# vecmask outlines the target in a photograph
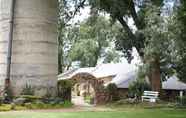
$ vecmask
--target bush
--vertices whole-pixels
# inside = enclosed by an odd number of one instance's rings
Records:
[[[73,87],[72,81],[66,80],[62,80],[58,82],[58,87],[57,85],[58,89],[58,97],[62,98],[64,100],[69,100],[70,102],[71,98],[71,91],[72,85]]]
[[[58,98],[43,98],[42,101],[43,102],[46,104],[56,104],[63,103],[65,101],[61,98],[57,97]]]
[[[43,103],[42,101],[38,101],[35,103],[30,104],[32,105],[27,105],[25,106],[29,109],[49,109],[64,108],[68,108],[72,106],[73,104],[69,101],[59,102],[58,104],[48,103]]]
[[[0,97],[0,107],[2,105],[3,101],[3,97]]]
[[[0,111],[10,111],[11,109],[11,105],[8,104],[4,105],[6,104],[0,106]]]
[[[137,99],[140,99],[143,94],[144,91],[149,90],[150,90],[150,87],[148,83],[143,79],[136,79],[138,80],[134,82],[130,85],[129,86],[129,97],[137,97]]]
[[[6,87],[4,92],[3,99],[3,103],[4,103],[8,104],[12,102],[13,98],[13,94],[10,86],[8,87]]]
[[[91,102],[93,98],[89,95],[88,95],[84,97],[84,101],[87,103],[91,103]]]
[[[25,98],[26,100],[26,102],[34,102],[38,100],[41,100],[42,98],[37,96],[29,95],[21,95],[17,98]]]
[[[110,101],[115,101],[119,99],[118,90],[116,84],[112,83],[110,83],[106,88],[106,92],[108,92],[110,99]]]
[[[37,109],[41,109],[46,108],[46,104],[40,101],[38,101],[32,105],[32,108]]]
[[[24,106],[29,109],[30,109],[34,108],[32,107],[32,103],[25,103],[25,105]]]
[[[63,107],[68,108],[68,107],[72,107],[74,105],[69,101],[64,101]]]

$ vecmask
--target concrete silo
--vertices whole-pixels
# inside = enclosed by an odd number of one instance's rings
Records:
[[[11,82],[11,87],[13,91],[14,95],[20,94],[23,88],[28,85],[34,88],[35,94],[40,96],[45,95],[47,91],[53,93],[55,92],[55,88],[57,84],[58,63],[57,58],[58,54],[57,45],[57,0],[15,0],[15,6],[13,32],[12,53],[10,78]],[[7,60],[8,40],[10,27],[10,14],[11,0],[0,0],[0,84],[1,90],[3,87],[5,82],[4,82],[6,74]]]

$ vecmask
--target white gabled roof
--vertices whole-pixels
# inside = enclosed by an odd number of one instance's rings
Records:
[[[116,76],[117,74],[125,72],[129,72],[129,71],[134,69],[136,67],[129,64],[123,63],[119,63],[115,64],[111,63],[112,64],[102,64],[95,67],[82,68],[71,70],[59,75],[58,78],[58,80],[70,79],[73,76],[79,73],[88,73],[92,75],[97,78],[112,76]]]
[[[129,64],[116,63],[118,64],[105,64],[99,65],[95,67],[84,68],[74,69],[66,72],[58,76],[58,80],[62,80],[69,79],[73,76],[79,73],[88,73],[97,78],[112,76],[115,76],[111,82],[111,83],[115,83],[118,87],[119,88],[128,88],[131,83],[135,81],[136,81],[137,75],[137,71],[136,67],[133,66]],[[169,90],[186,90],[186,83],[181,82],[176,76],[173,76],[168,79],[168,80],[163,82],[162,85],[162,89]],[[108,84],[107,82],[106,86]]]
[[[133,71],[132,71],[125,73],[121,73],[119,74],[114,78],[113,79],[111,82],[111,83],[115,83],[116,84],[118,88],[128,88],[130,84],[132,84],[135,80],[136,82],[137,76],[136,72],[137,73],[134,69]]]
[[[118,88],[128,88],[131,83],[135,81],[136,81],[137,77],[137,71],[130,71],[132,72],[121,74],[117,75],[111,82],[116,84]],[[162,89],[167,90],[186,90],[186,83],[184,83],[180,81],[179,80],[176,76],[173,76],[171,77],[162,83]]]
[[[162,83],[162,88],[166,90],[186,90],[186,84],[180,81],[179,80],[176,76],[173,76],[171,77],[166,81]]]
[[[135,67],[131,65],[127,64],[119,63],[115,64],[111,63],[112,64],[103,64],[96,67],[95,68],[95,69],[92,73],[94,76],[98,78],[103,77],[111,76],[115,76],[120,73],[124,73],[134,69]]]
[[[88,68],[84,68],[74,69],[67,71],[66,72],[59,75],[58,76],[58,80],[64,80],[69,79],[75,75],[79,73],[92,73],[92,72],[94,69],[94,67],[90,67]]]

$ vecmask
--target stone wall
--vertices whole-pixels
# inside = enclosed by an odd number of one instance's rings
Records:
[[[41,96],[45,94],[49,89],[53,94],[57,84],[58,63],[57,40],[57,0],[16,0],[15,11],[13,45],[12,50],[13,54],[12,54],[11,77],[11,85],[13,89],[14,95],[18,95],[27,84],[31,85],[35,90],[35,94]],[[6,62],[7,50],[7,45],[9,25],[9,18],[10,0],[0,0],[0,85],[3,86],[5,77]]]
[[[106,92],[101,91],[103,92],[99,92],[97,91],[95,95],[94,102],[94,104],[98,105],[102,105],[108,103],[110,99],[109,96],[110,95]]]
[[[9,3],[10,5],[10,0],[0,0],[0,90],[1,92],[4,86],[4,82],[6,71],[6,61],[7,45],[8,36],[9,26],[9,21],[10,7]]]

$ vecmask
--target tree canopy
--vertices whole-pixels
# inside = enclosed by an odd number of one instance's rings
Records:
[[[115,32],[117,28],[111,28],[113,27],[108,19],[100,15],[96,14],[92,15],[87,19],[82,22],[68,26],[66,26],[65,31],[63,31],[62,39],[60,41],[64,42],[63,43],[60,47],[64,54],[59,56],[63,56],[62,61],[64,67],[68,70],[69,67],[72,67],[75,62],[78,67],[95,67],[98,62],[101,58],[103,63],[115,62],[119,62],[120,60],[120,55],[111,44],[115,38],[113,33]]]
[[[151,82],[152,89],[156,90],[160,90],[160,82],[173,74],[177,74],[178,77],[183,81],[185,81],[186,65],[185,67],[186,53],[185,44],[186,34],[185,36],[186,30],[186,7],[185,9],[186,3],[184,0],[116,0],[63,0],[66,1],[70,1],[69,3],[75,2],[75,6],[74,13],[78,12],[78,9],[87,5],[90,6],[91,12],[91,17],[86,21],[81,24],[77,32],[72,35],[78,34],[75,38],[76,40],[73,47],[69,53],[72,60],[78,60],[81,62],[80,66],[95,66],[97,62],[98,58],[102,57],[106,54],[105,58],[105,62],[110,62],[110,60],[115,60],[117,56],[116,49],[122,52],[129,62],[133,59],[132,54],[132,49],[135,48],[138,52],[144,65],[148,67],[148,71],[146,74]],[[103,54],[102,50],[107,48],[105,47],[110,47],[108,42],[111,40],[115,43],[115,47]],[[103,20],[104,18],[96,17],[100,13],[105,13],[110,15],[111,21]],[[73,13],[68,13],[70,17],[74,15]]]

